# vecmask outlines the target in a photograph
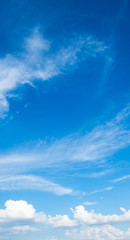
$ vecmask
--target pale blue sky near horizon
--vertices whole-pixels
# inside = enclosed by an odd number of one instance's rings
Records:
[[[51,0],[24,0],[20,2],[15,0],[0,1],[0,106],[0,239],[19,240],[23,239],[27,240],[72,240],[130,240],[130,190],[130,111],[130,70],[129,65],[130,48],[129,44],[130,40],[130,0],[97,0],[71,0],[67,1]]]

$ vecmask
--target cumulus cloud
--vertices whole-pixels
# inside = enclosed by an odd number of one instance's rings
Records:
[[[0,224],[2,223],[13,222],[17,220],[17,222],[27,220],[31,222],[31,221],[37,223],[44,223],[52,225],[54,227],[74,227],[82,224],[93,225],[97,224],[98,226],[99,224],[103,225],[115,223],[123,223],[130,222],[130,210],[126,211],[123,207],[119,209],[123,212],[119,215],[116,214],[110,215],[103,215],[100,213],[96,213],[92,210],[93,211],[88,212],[83,205],[78,206],[71,210],[73,214],[73,219],[71,220],[68,215],[57,215],[54,217],[45,215],[45,213],[41,212],[40,213],[36,213],[36,211],[32,205],[27,203],[27,202],[22,200],[18,201],[8,200],[5,204],[5,209],[0,209]]]
[[[5,209],[0,209],[0,226],[5,226],[7,223],[7,226],[12,226],[16,229],[20,231],[21,230],[30,230],[30,227],[27,225],[41,222],[39,223],[45,223],[47,219],[47,216],[42,212],[37,213],[33,206],[25,201],[21,200],[17,201],[12,200],[8,200],[5,204]],[[14,225],[18,226],[18,222],[23,227],[14,227],[16,226]]]
[[[102,224],[117,223],[130,222],[130,210],[126,211],[124,208],[120,208],[120,210],[124,213],[120,215],[112,214],[114,215],[103,215],[100,213],[98,214],[93,211],[88,212],[84,207],[82,204],[81,206],[77,206],[74,210],[72,208],[72,210],[74,214],[74,219],[75,219],[81,223],[90,224],[88,225],[98,224]]]
[[[108,47],[102,42],[89,36],[85,35],[83,36],[79,36],[73,39],[66,46],[62,46],[54,52],[51,48],[51,42],[43,38],[38,29],[35,29],[32,34],[32,35],[24,39],[24,44],[21,52],[13,54],[6,54],[5,58],[0,58],[0,73],[1,71],[0,80],[0,117],[4,118],[9,109],[9,105],[8,100],[10,92],[23,85],[26,83],[33,85],[37,79],[44,81],[64,73],[64,71],[75,65],[76,62],[78,62],[87,56],[91,56],[94,57],[98,54],[104,52]]]
[[[73,218],[71,220],[68,215],[57,215],[55,216],[47,215],[43,212],[36,212],[35,208],[30,204],[22,200],[18,201],[8,200],[5,204],[5,209],[0,209],[0,232],[2,237],[6,237],[11,234],[13,235],[15,234],[24,233],[28,231],[36,232],[41,230],[40,225],[43,226],[55,228],[60,228],[65,229],[66,233],[66,237],[74,239],[91,240],[107,240],[111,239],[116,240],[129,240],[130,234],[130,228],[126,231],[120,230],[122,229],[115,228],[114,224],[121,223],[121,224],[126,223],[130,223],[130,209],[128,211],[121,207],[122,214],[118,215],[117,214],[107,215],[103,215],[100,213],[96,213],[93,211],[88,212],[82,205],[74,208],[76,209],[71,209],[73,214]]]
[[[25,201],[19,200],[21,201],[16,201],[8,200],[5,204],[5,209],[0,209],[0,223],[4,223],[16,221],[17,219],[17,221],[26,220],[31,220],[35,218],[35,213],[36,215],[34,207],[30,204],[29,204]]]
[[[39,228],[34,228],[36,227],[29,225],[32,224],[37,223],[40,220],[42,223],[46,221],[46,215],[43,213],[36,213],[36,211],[32,205],[27,203],[26,201],[21,200],[17,201],[9,200],[5,202],[5,209],[0,209],[0,229],[1,239],[7,238],[11,235],[15,235],[21,233],[31,232],[35,232],[39,231]]]
[[[60,216],[62,215],[56,215],[56,217],[49,216],[48,218],[48,222],[54,227],[74,227],[78,225],[76,221],[74,220],[68,219],[70,218],[66,215]]]

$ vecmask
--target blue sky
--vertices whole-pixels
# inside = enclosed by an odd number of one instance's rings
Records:
[[[130,234],[130,194],[129,190],[130,184],[130,104],[130,87],[129,78],[130,74],[129,61],[130,49],[129,45],[130,39],[130,18],[129,14],[130,2],[126,0],[113,1],[109,0],[82,0],[58,1],[24,0],[20,2],[13,0],[0,1],[0,44],[0,145],[0,239],[19,240],[62,240],[130,240]]]

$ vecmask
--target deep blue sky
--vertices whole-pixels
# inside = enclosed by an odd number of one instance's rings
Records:
[[[130,48],[129,44],[130,40],[130,0],[79,0],[60,1],[28,0],[19,1],[13,0],[0,0],[0,7],[0,147],[0,192],[1,196],[0,217],[0,235],[9,239],[54,240],[68,239],[83,240],[104,240],[115,239],[130,240],[130,232],[128,225],[130,218],[130,212],[120,211],[120,206],[128,211],[130,207],[129,200],[130,194],[129,190],[130,168],[129,162],[130,154],[129,142],[130,116],[130,71],[129,64]],[[39,215],[39,212],[44,212],[47,216]],[[90,211],[95,209],[95,215]],[[116,219],[112,214],[117,214]],[[70,208],[76,209],[71,212]],[[98,213],[102,214],[100,219]],[[106,215],[111,215],[108,219]]]

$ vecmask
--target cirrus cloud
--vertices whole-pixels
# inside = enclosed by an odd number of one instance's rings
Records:
[[[9,110],[9,103],[10,93],[20,87],[26,83],[32,85],[38,80],[44,81],[48,80],[53,77],[57,76],[64,73],[66,71],[72,69],[72,65],[74,67],[77,62],[79,62],[88,56],[95,57],[100,53],[101,55],[108,48],[103,42],[85,34],[84,36],[79,36],[69,41],[68,45],[59,47],[60,48],[54,51],[51,46],[51,42],[43,37],[39,31],[37,27],[33,32],[32,35],[24,39],[24,43],[21,52],[13,54],[7,53],[4,58],[0,58],[0,117],[4,118]]]

